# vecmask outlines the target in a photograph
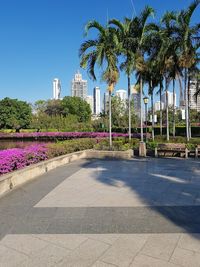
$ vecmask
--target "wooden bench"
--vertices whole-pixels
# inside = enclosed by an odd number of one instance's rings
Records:
[[[185,158],[188,158],[188,154],[189,150],[187,148],[185,144],[180,144],[168,143],[166,144],[158,144],[158,147],[155,148],[155,157],[159,157],[157,156],[161,153],[165,154],[163,155],[165,156],[167,152],[169,154],[170,153],[174,156],[175,154],[179,154],[179,156],[183,156],[184,154]]]
[[[197,145],[195,149],[195,158],[199,158],[197,157],[200,156],[200,145]]]

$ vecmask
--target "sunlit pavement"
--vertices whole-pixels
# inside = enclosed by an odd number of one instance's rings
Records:
[[[19,266],[123,266],[171,267],[179,266],[200,267],[200,160],[188,159],[152,159],[136,159],[128,161],[108,160],[78,161],[52,171],[25,185],[11,192],[0,199],[0,267]]]

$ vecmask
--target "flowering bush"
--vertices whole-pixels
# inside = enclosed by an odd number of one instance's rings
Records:
[[[43,144],[33,145],[28,147],[24,149],[18,148],[9,149],[0,151],[0,175],[3,174],[19,169],[26,167],[24,166],[28,166],[31,164],[39,162],[39,161],[47,159],[47,147]]]
[[[27,138],[40,139],[44,138],[55,139],[65,139],[84,138],[102,138],[109,137],[109,133],[105,132],[34,132],[30,133],[14,133],[8,134],[4,133],[0,133],[0,138],[6,139],[7,138],[13,138],[20,139]],[[128,137],[128,134],[120,133],[112,133],[112,137]],[[134,138],[140,138],[140,134],[137,134],[133,133],[132,136]]]

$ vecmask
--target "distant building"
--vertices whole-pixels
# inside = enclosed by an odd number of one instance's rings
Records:
[[[61,89],[61,84],[59,79],[55,78],[53,81],[53,99],[58,100],[56,99],[60,99]]]
[[[106,92],[104,94],[103,102],[104,112],[107,114],[109,110],[109,94],[110,93]]]
[[[169,107],[173,107],[173,93],[169,91],[167,91],[168,97],[168,105]],[[165,103],[164,104],[164,108],[166,108],[166,92],[164,92],[161,96],[161,102]],[[177,106],[176,103],[176,93],[175,96],[175,108]]]
[[[89,95],[85,98],[86,102],[90,105],[90,107],[93,115],[94,112],[94,109],[93,96]]]
[[[116,96],[118,96],[121,100],[125,102],[127,98],[127,91],[122,89],[116,91]]]
[[[99,87],[95,87],[93,91],[93,97],[94,109],[94,113],[95,115],[99,115],[101,113],[100,98],[100,89]]]
[[[74,96],[79,97],[83,99],[86,99],[87,93],[87,80],[83,80],[82,77],[82,76],[79,71],[75,74],[75,76],[73,80],[72,79],[71,90],[71,95]]]
[[[200,112],[200,96],[199,94],[196,98],[195,94],[197,90],[197,86],[199,90],[200,88],[200,80],[198,81],[197,79],[193,78],[193,80],[192,78],[190,82],[189,99],[189,105],[190,109],[193,109],[199,112]]]
[[[133,99],[134,105],[134,109],[137,116],[140,116],[141,105],[140,100],[140,92],[137,91],[135,87],[135,85],[131,85],[131,98]]]
[[[160,101],[156,101],[154,104],[154,111],[157,112],[155,111],[160,111]],[[164,104],[165,103],[161,102],[161,107],[162,111],[164,108]]]

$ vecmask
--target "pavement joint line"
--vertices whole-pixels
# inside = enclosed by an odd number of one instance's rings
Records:
[[[100,260],[100,262],[102,262],[116,267],[120,267],[118,265],[104,261],[105,260]],[[97,261],[98,261],[98,260],[97,259]]]
[[[135,256],[133,256],[133,258],[130,264],[129,265],[130,267],[131,265],[134,261],[136,257],[140,254],[143,254],[141,252],[142,250],[145,246],[147,242],[150,237],[150,236],[151,235],[147,236],[147,238],[140,250],[137,252]]]
[[[112,246],[113,245],[108,245],[108,248],[104,251],[101,253],[102,254],[98,256],[95,260],[90,266],[92,267],[95,263],[96,262],[99,260],[100,260],[100,259]],[[100,243],[104,243],[105,244],[104,242],[99,241]],[[95,239],[95,241],[96,241],[96,240]]]
[[[6,246],[8,245],[0,244],[0,246],[10,250],[13,251],[17,252],[18,253],[26,256],[30,259],[32,259],[32,257],[28,254],[26,254],[26,253],[12,247]]]
[[[169,262],[170,262],[173,255],[175,251],[178,246],[178,244],[181,238],[182,234],[180,234],[178,239],[176,243],[176,246],[174,248],[173,252],[172,252],[170,257],[168,261]]]

